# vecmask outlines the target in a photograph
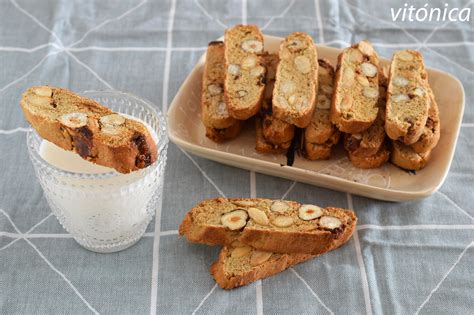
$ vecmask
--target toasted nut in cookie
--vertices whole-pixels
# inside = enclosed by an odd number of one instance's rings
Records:
[[[355,49],[352,49],[348,51],[348,57],[349,61],[354,62],[362,62],[363,60],[363,56],[361,52],[359,50]]]
[[[307,221],[315,219],[320,217],[324,214],[321,208],[315,205],[307,204],[303,204],[305,205],[300,206],[298,215],[300,219]]]
[[[425,92],[423,88],[420,88],[418,87],[414,89],[412,93],[417,96],[423,96]]]
[[[242,209],[238,209],[225,214],[221,217],[221,223],[225,226],[231,230],[238,230],[242,228],[246,225],[248,217],[248,215],[246,211]]]
[[[367,78],[367,77],[360,75],[359,74],[356,78],[356,79],[361,85],[365,87],[370,86],[370,84]]]
[[[352,107],[353,103],[353,99],[347,95],[341,100],[341,104],[340,102],[339,106],[343,111],[347,111]]]
[[[251,219],[255,221],[258,224],[263,225],[265,226],[269,224],[269,220],[265,212],[257,208],[254,208],[252,207],[247,209],[249,215]]]
[[[236,247],[231,253],[231,257],[234,258],[238,258],[243,257],[247,255],[252,251],[252,247],[248,246],[242,246],[240,247]]]
[[[59,121],[64,125],[71,128],[79,128],[85,126],[87,123],[87,114],[79,112],[75,112],[71,113],[68,113],[63,115],[59,117]]]
[[[358,49],[364,54],[368,56],[370,56],[374,54],[374,50],[372,46],[365,40],[358,43]]]
[[[37,87],[34,89],[34,93],[39,96],[46,97],[51,97],[52,95],[52,89],[47,86],[39,86],[41,87]]]
[[[44,107],[52,105],[51,104],[51,100],[53,100],[49,97],[46,97],[34,94],[30,94],[29,96],[28,94],[28,103],[33,105],[46,106]]]
[[[250,69],[256,66],[258,61],[256,57],[251,55],[252,56],[248,56],[243,59],[241,65],[243,69]]]
[[[293,225],[294,222],[292,218],[287,216],[279,216],[274,219],[273,218],[272,224],[278,227],[284,228]]]
[[[283,81],[280,86],[280,89],[283,94],[288,94],[294,91],[296,87],[296,84],[294,82],[290,81]]]
[[[238,91],[237,92],[238,96],[241,98],[245,97],[248,93],[246,90],[240,90]]]
[[[391,99],[394,102],[398,102],[407,101],[409,100],[409,96],[405,94],[396,94],[392,96]]]
[[[104,125],[117,126],[123,125],[125,122],[125,118],[122,116],[118,114],[111,114],[109,115],[103,116],[99,119],[100,123]]]
[[[225,102],[219,102],[217,110],[217,115],[221,117],[229,117],[228,107]]]
[[[263,44],[261,41],[255,40],[246,40],[241,43],[241,47],[244,51],[252,53],[259,53],[263,51]]]
[[[308,74],[311,69],[311,63],[307,56],[298,56],[294,59],[294,63],[298,71],[304,74]]]
[[[234,76],[235,76],[239,75],[240,71],[240,66],[236,64],[230,64],[227,69],[228,73]]]
[[[265,72],[265,68],[262,66],[258,66],[253,68],[252,68],[250,72],[251,76],[256,77],[263,75]]]
[[[354,79],[355,73],[353,69],[351,68],[347,68],[343,73],[343,86],[348,88],[352,86],[354,83]]]
[[[221,94],[223,91],[221,85],[217,84],[209,84],[208,86],[208,90],[209,92],[212,96]]]
[[[237,201],[233,201],[234,204],[238,206],[245,207],[250,207],[255,206],[255,202],[248,200],[239,200]]]
[[[377,74],[377,70],[378,71],[376,66],[370,63],[366,62],[366,63],[361,64],[361,69],[364,75],[368,77],[373,77]]]
[[[271,257],[273,253],[272,252],[268,252],[256,250],[254,250],[251,255],[250,260],[250,265],[253,266],[257,266],[265,262]]]
[[[339,228],[342,224],[342,223],[338,218],[331,216],[324,216],[320,218],[319,225],[324,228],[331,229],[331,230],[334,229]]]
[[[414,58],[412,54],[406,51],[401,51],[400,53],[399,51],[399,56],[401,60],[406,61],[412,61],[413,59]]]
[[[378,88],[368,87],[364,87],[363,91],[363,95],[368,98],[377,98],[379,94]]]
[[[273,202],[270,209],[275,212],[282,213],[287,211],[291,208],[290,207],[285,201],[277,200]]]
[[[408,85],[409,84],[409,80],[406,78],[402,76],[397,76],[393,78],[393,81],[394,85],[401,87],[404,87]]]

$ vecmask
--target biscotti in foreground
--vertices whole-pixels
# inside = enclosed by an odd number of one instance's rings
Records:
[[[303,205],[297,202],[291,201],[263,199],[234,199],[218,198],[203,201],[188,212],[179,229],[180,235],[185,235],[189,241],[211,245],[230,245],[236,240],[260,250],[282,253],[296,253],[319,254],[325,252],[341,239],[347,229],[354,229],[357,219],[355,214],[349,210],[329,207],[324,209],[314,205]]]
[[[225,54],[226,68],[224,90],[225,88],[225,99],[229,109],[230,115],[236,119],[245,120],[255,115],[260,109],[264,94],[264,87],[265,69],[262,56],[263,52],[263,37],[257,26],[253,25],[238,25],[225,31]]]
[[[308,34],[296,32],[289,35],[281,42],[279,54],[280,60],[277,68],[276,79],[272,100],[273,106],[273,112],[276,117],[296,126],[304,129],[310,122],[315,106],[316,93],[318,88],[318,62],[317,53],[312,39]]]
[[[135,120],[127,118],[101,105],[95,101],[78,95],[68,90],[60,88],[47,86],[36,86],[30,88],[23,94],[20,105],[27,120],[38,133],[43,138],[66,150],[73,151],[88,161],[104,166],[113,168],[121,173],[127,173],[147,167],[157,160],[157,148],[155,142],[147,128],[141,123]]]
[[[427,120],[425,126],[421,135],[417,141],[411,145],[414,151],[418,153],[425,153],[433,149],[437,144],[439,140],[440,136],[440,131],[441,127],[438,108],[433,92],[429,88],[430,102],[430,107]]]
[[[377,117],[378,109],[379,84],[378,73],[379,62],[378,57],[371,44],[367,41],[362,41],[351,47],[347,48],[339,55],[335,81],[334,95],[333,95],[331,111],[331,120],[342,132],[354,134],[363,132],[371,126]]]
[[[211,128],[207,127],[205,128],[206,132],[206,137],[213,141],[217,143],[221,143],[236,138],[240,133],[242,128],[242,124],[240,121],[236,121],[234,124],[226,128],[219,129],[215,128]]]
[[[386,116],[385,129],[387,134],[391,139],[400,141],[408,145],[415,143],[419,138],[423,132],[428,117],[428,113],[430,106],[430,99],[428,89],[427,75],[424,64],[423,57],[419,52],[411,50],[402,50],[394,53],[391,63],[386,110]]]
[[[224,55],[224,43],[220,41],[215,41],[209,43],[206,55],[206,61],[203,76],[201,95],[201,120],[206,128],[221,129],[228,128],[236,124],[236,119],[230,116],[227,105],[224,99],[225,60]]]

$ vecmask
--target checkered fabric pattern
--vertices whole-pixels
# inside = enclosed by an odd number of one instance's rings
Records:
[[[374,314],[383,313],[468,314],[474,310],[474,278],[472,270],[474,235],[474,165],[471,159],[474,154],[474,74],[473,23],[469,22],[392,22],[390,8],[400,8],[403,1],[354,0],[337,2],[312,0],[240,1],[196,0],[134,1],[0,0],[0,314],[81,313],[238,314],[327,313]],[[33,84],[48,84],[67,87],[76,91],[107,89],[127,91],[149,100],[165,112],[182,82],[205,50],[207,42],[222,36],[224,29],[238,23],[257,23],[266,34],[283,36],[293,31],[307,31],[318,44],[341,47],[368,37],[382,56],[390,57],[394,50],[402,48],[418,49],[425,55],[427,65],[449,72],[462,81],[466,92],[466,107],[456,153],[446,182],[436,194],[423,200],[399,203],[382,202],[233,168],[193,156],[170,144],[163,202],[143,239],[128,250],[113,254],[96,254],[82,248],[64,231],[51,213],[27,155],[25,132],[28,126],[18,105],[21,92]],[[218,248],[189,244],[177,235],[177,228],[186,211],[200,200],[217,196],[285,198],[302,202],[352,208],[358,213],[360,223],[352,239],[342,248],[290,269],[278,275],[229,292],[219,289],[207,270],[217,257]],[[473,1],[449,1],[450,8],[473,7]],[[431,7],[443,7],[446,1],[429,1]],[[423,6],[427,1],[410,1],[417,6]]]

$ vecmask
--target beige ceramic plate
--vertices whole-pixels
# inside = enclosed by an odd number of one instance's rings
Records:
[[[402,170],[388,163],[380,168],[371,170],[364,170],[353,167],[347,158],[342,148],[338,148],[329,161],[309,161],[297,156],[292,167],[286,166],[286,156],[263,154],[255,152],[255,134],[253,124],[249,124],[237,139],[223,144],[216,144],[205,137],[205,130],[200,120],[200,92],[205,56],[203,56],[183,84],[174,99],[168,113],[169,137],[176,144],[185,150],[199,156],[237,167],[333,189],[378,199],[396,201],[408,200],[426,197],[437,191],[444,181],[452,161],[464,109],[464,91],[460,82],[452,76],[439,70],[428,69],[429,81],[435,95],[440,110],[441,126],[441,136],[438,146],[434,149],[431,160],[425,169],[412,174]],[[317,45],[318,58],[327,58],[334,66],[341,49]],[[277,52],[281,38],[269,36],[265,36],[265,49],[270,52]],[[388,64],[388,60],[383,59],[382,65]]]

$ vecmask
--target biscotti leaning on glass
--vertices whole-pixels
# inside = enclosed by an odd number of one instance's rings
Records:
[[[148,167],[157,160],[157,147],[155,141],[146,126],[137,120],[131,119],[115,112],[93,100],[81,96],[62,88],[47,86],[35,86],[30,88],[23,94],[20,104],[26,119],[42,138],[51,142],[63,149],[75,152],[85,160],[104,166],[112,168],[121,173],[127,173]]]
[[[190,242],[211,245],[224,245],[218,260],[211,268],[211,272],[220,286],[227,289],[246,284],[259,279],[273,275],[293,265],[307,260],[337,248],[346,243],[354,232],[357,220],[354,212],[349,210],[331,207],[324,208],[310,204],[302,204],[293,201],[262,199],[237,199],[217,198],[202,201],[188,212],[179,228],[180,235],[184,235]]]

